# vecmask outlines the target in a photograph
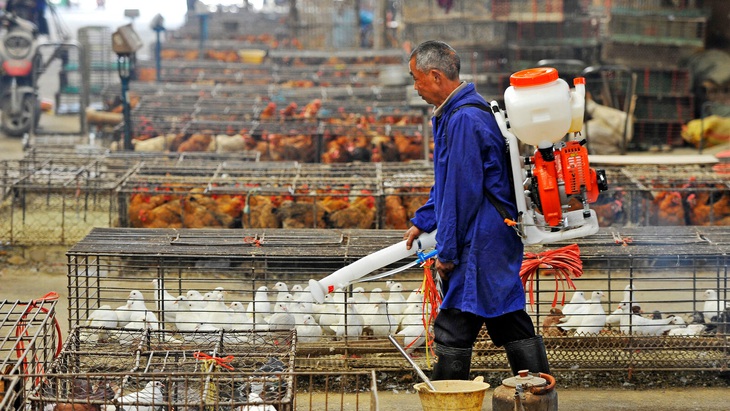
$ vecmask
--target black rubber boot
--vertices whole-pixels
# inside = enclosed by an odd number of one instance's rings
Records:
[[[435,350],[438,360],[434,366],[431,378],[433,380],[469,380],[470,367],[472,352],[472,348],[461,348],[449,347],[437,344]]]
[[[504,346],[513,375],[517,375],[519,370],[528,370],[532,373],[550,373],[546,351],[542,337],[538,335],[534,337],[515,341],[507,343]]]

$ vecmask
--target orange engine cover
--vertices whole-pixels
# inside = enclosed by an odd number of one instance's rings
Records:
[[[558,226],[562,219],[561,182],[564,190],[563,200],[575,196],[580,196],[584,194],[588,203],[592,203],[596,201],[600,192],[595,169],[589,168],[588,151],[579,141],[573,140],[568,142],[562,149],[554,151],[555,161],[546,161],[541,152],[537,151],[531,161],[533,165],[532,172],[532,196],[541,212],[547,224],[552,227]]]

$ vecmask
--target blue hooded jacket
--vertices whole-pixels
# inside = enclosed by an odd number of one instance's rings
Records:
[[[436,236],[438,257],[443,262],[455,262],[455,267],[444,284],[444,297],[441,308],[455,308],[484,317],[493,317],[522,309],[525,305],[525,292],[519,276],[523,255],[523,245],[515,230],[505,224],[499,212],[483,193],[488,189],[514,219],[517,215],[509,174],[510,170],[505,153],[505,141],[492,114],[477,107],[462,107],[454,112],[456,108],[468,104],[489,105],[469,82],[448,99],[432,122],[434,141],[434,169],[435,177],[428,201],[415,214],[412,223],[426,232],[438,229]]]

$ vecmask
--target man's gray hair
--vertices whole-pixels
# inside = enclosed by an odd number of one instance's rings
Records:
[[[415,68],[422,72],[427,72],[432,69],[436,69],[442,72],[450,80],[458,80],[460,69],[460,59],[456,51],[445,42],[434,40],[428,40],[418,45],[410,54],[409,61],[415,57]]]

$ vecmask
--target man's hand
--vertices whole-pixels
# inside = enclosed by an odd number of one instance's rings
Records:
[[[447,280],[450,273],[454,270],[455,266],[454,262],[442,262],[437,259],[435,266],[437,272],[442,280]]]
[[[410,227],[405,233],[403,237],[406,241],[406,249],[409,250],[412,248],[412,244],[415,238],[419,237],[423,232],[423,231],[414,225],[414,226]]]

